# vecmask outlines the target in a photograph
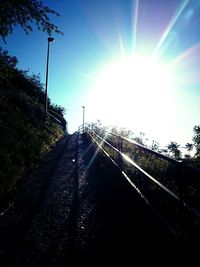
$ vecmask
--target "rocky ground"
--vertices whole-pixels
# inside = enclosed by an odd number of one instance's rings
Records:
[[[0,255],[4,266],[67,266],[73,266],[77,262],[95,258],[99,260],[129,255],[140,248],[144,249],[144,244],[157,243],[173,239],[171,235],[134,190],[122,176],[120,172],[102,153],[98,153],[98,149],[85,136],[76,134],[69,136],[65,136],[57,145],[36,171],[21,184],[16,194],[14,204],[7,212],[0,217]],[[134,257],[138,256],[134,252]]]

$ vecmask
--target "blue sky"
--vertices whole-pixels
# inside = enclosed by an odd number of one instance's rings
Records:
[[[200,90],[199,86],[200,80],[199,70],[200,56],[200,33],[199,29],[200,21],[200,1],[196,0],[107,0],[47,0],[43,3],[60,13],[60,17],[52,17],[52,21],[64,32],[64,36],[54,35],[55,42],[51,43],[50,52],[48,94],[53,102],[66,108],[66,118],[69,124],[69,131],[74,131],[82,122],[82,106],[85,106],[86,121],[90,122],[99,119],[106,124],[113,124],[130,128],[137,134],[141,131],[145,133],[150,140],[155,139],[163,146],[171,141],[175,140],[183,145],[191,141],[194,125],[200,125]],[[16,55],[19,61],[18,67],[36,74],[40,74],[42,80],[45,84],[47,41],[47,35],[36,29],[27,36],[21,28],[17,27],[7,39],[7,44],[2,46],[12,55]],[[137,69],[130,73],[130,91],[125,88],[127,82],[118,81],[118,77],[123,71],[121,67],[114,73],[120,60],[125,58],[129,60],[133,56],[146,58],[154,57],[158,62],[168,66],[175,82],[168,93],[164,79],[163,84],[159,83],[160,90],[154,91],[154,85],[155,81],[144,89],[144,82],[135,84],[136,76],[140,75]],[[142,75],[141,80],[146,80],[145,70]],[[148,65],[147,59],[138,61]],[[144,67],[148,73],[151,68]],[[106,88],[105,82],[111,86]],[[109,75],[113,81],[108,80]],[[106,77],[106,81],[102,81]]]

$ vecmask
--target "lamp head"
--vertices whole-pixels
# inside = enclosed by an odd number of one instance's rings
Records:
[[[54,38],[50,37],[48,37],[48,42],[53,42],[54,40]]]

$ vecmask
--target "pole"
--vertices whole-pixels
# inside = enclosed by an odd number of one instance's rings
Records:
[[[46,70],[46,77],[45,92],[45,114],[47,119],[48,102],[48,76],[49,60],[49,54],[50,46],[50,42],[53,42],[54,40],[54,38],[50,37],[48,39],[47,57]]]
[[[47,92],[48,86],[48,72],[49,58],[49,40],[48,42],[47,57],[46,72],[46,77],[45,92],[45,114],[47,118],[47,112],[48,98]]]
[[[83,134],[85,130],[85,106],[82,106],[83,110]]]

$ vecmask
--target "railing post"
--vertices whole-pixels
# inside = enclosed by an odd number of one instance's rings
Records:
[[[118,139],[118,149],[119,153],[118,158],[118,164],[121,171],[122,171],[123,167],[123,162],[122,153],[121,155],[123,148],[123,142],[122,144],[123,141],[121,136],[119,136]]]
[[[83,135],[85,132],[85,106],[82,106],[83,110]]]

